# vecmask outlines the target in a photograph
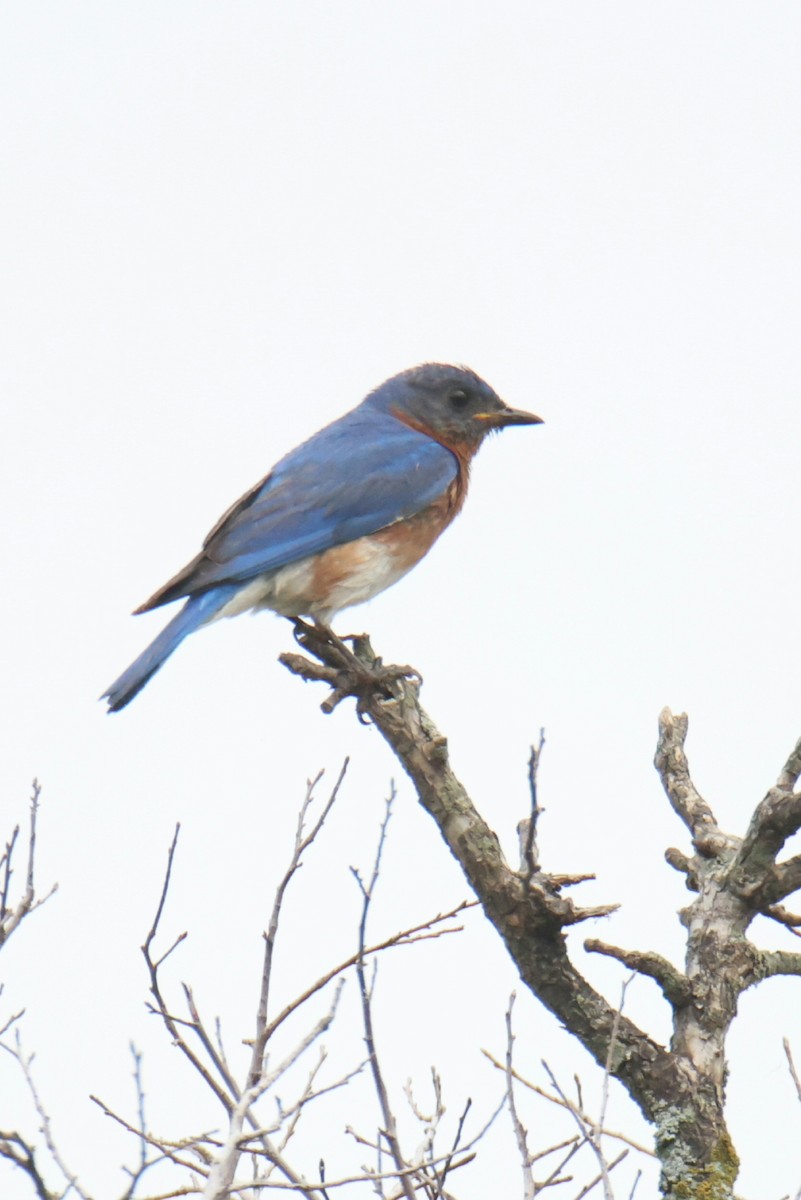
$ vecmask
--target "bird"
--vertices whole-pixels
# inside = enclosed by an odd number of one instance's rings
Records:
[[[141,614],[183,598],[186,602],[154,640],[102,695],[111,713],[125,708],[189,634],[220,618],[267,609],[294,620],[305,616],[327,631],[338,611],[367,600],[395,583],[420,561],[465,504],[471,461],[487,436],[506,427],[541,424],[540,416],[507,406],[484,380],[467,367],[429,362],[403,371],[382,383],[352,410],[330,423],[280,460],[271,471],[228,509],[212,529],[195,558],[134,611]]]

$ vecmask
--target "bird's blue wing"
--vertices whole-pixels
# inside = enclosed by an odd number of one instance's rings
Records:
[[[263,573],[371,533],[421,511],[439,497],[457,477],[459,467],[455,456],[438,442],[389,415],[361,405],[315,435],[280,461],[266,479],[243,496],[223,517],[207,537],[200,555],[142,606],[143,610],[225,583],[244,582]]]

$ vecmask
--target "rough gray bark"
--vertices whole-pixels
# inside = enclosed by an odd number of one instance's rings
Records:
[[[696,899],[679,915],[688,932],[684,972],[654,952],[627,951],[590,938],[585,948],[612,957],[657,981],[673,1014],[673,1034],[669,1047],[662,1046],[623,1015],[588,983],[569,958],[565,929],[615,908],[579,909],[560,890],[569,877],[545,873],[531,858],[529,867],[517,872],[506,863],[497,839],[450,767],[447,743],[419,703],[419,681],[408,668],[384,668],[365,637],[354,640],[354,655],[327,631],[298,624],[297,640],[317,661],[295,654],[282,655],[282,663],[303,679],[327,683],[333,690],[323,707],[328,712],[346,695],[356,696],[360,718],[370,720],[389,743],[512,957],[525,983],[604,1068],[611,1056],[611,1073],[624,1085],[654,1129],[656,1150],[662,1164],[661,1191],[668,1200],[731,1200],[739,1163],[724,1120],[725,1042],[742,990],[773,974],[801,974],[801,954],[760,951],[745,935],[752,920],[760,912],[786,924],[801,924],[777,904],[801,885],[801,855],[777,865],[776,858],[787,838],[801,827],[801,794],[795,790],[801,770],[801,741],[796,745],[778,779],[756,809],[744,838],[721,832],[712,810],[693,785],[684,751],[688,718],[662,711],[655,763],[669,801],[691,835],[692,854],[669,849],[666,860],[683,874]]]

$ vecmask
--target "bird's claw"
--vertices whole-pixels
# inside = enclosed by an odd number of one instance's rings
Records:
[[[353,650],[326,625],[318,621],[310,624],[298,618],[293,618],[294,638],[303,649],[315,655],[328,668],[327,679],[333,690],[320,707],[329,715],[346,696],[353,695],[357,702],[357,716],[362,723],[368,723],[370,701],[379,691],[389,699],[398,699],[397,683],[408,681],[419,687],[422,683],[422,677],[416,669],[407,665],[384,664],[381,658],[373,654],[367,634],[348,635],[347,640],[352,642]]]
[[[293,636],[296,642],[301,646],[305,648],[305,644],[304,640],[314,635],[315,631],[315,627],[309,624],[299,617],[290,618],[293,628]]]

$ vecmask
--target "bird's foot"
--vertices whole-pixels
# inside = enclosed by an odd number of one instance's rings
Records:
[[[369,703],[378,693],[387,698],[399,698],[399,684],[403,681],[411,681],[419,686],[423,682],[420,673],[408,665],[384,664],[380,656],[374,655],[367,634],[349,635],[342,639],[326,624],[316,619],[312,625],[294,617],[294,636],[299,645],[318,659],[323,666],[319,667],[293,655],[282,655],[281,660],[288,668],[308,679],[315,679],[329,683],[333,692],[322,704],[322,710],[329,714],[348,695],[356,697],[358,717],[364,722],[368,715]]]

